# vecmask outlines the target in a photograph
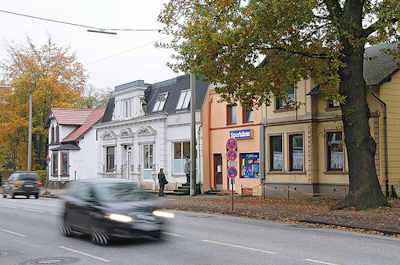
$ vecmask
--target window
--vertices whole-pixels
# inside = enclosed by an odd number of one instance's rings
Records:
[[[329,99],[328,102],[328,108],[332,109],[339,108],[340,108],[340,103],[338,101],[331,99]]]
[[[164,108],[164,106],[168,96],[168,92],[164,93],[162,93],[158,95],[157,99],[153,108],[153,112],[158,112],[163,110]]]
[[[328,132],[327,135],[327,167],[328,171],[342,171],[344,166],[344,153],[343,149],[342,132]]]
[[[113,146],[111,146],[106,148],[106,170],[107,172],[111,172],[115,170],[114,157],[115,159],[115,147]]]
[[[144,169],[153,169],[153,144],[145,144],[143,145]]]
[[[189,141],[187,142],[177,142],[173,144],[174,149],[174,153],[173,158],[174,156],[173,167],[173,172],[176,174],[184,174],[184,170],[185,160],[186,157],[190,157],[190,143]]]
[[[55,129],[53,125],[51,128],[51,142],[49,143],[54,144],[55,142]]]
[[[69,168],[68,153],[61,153],[61,175],[64,176],[69,176]]]
[[[132,99],[125,99],[122,101],[123,117],[125,118],[129,118],[133,116],[133,104]]]
[[[259,176],[259,153],[243,153],[245,154],[240,154],[240,170],[241,168],[240,177],[243,178],[258,178]]]
[[[243,123],[255,122],[254,121],[254,111],[252,110],[243,109]]]
[[[58,144],[60,142],[59,135],[59,127],[57,124],[56,129],[56,143]]]
[[[52,155],[52,175],[53,177],[57,177],[58,175],[58,154],[57,152],[53,152]]]
[[[191,100],[191,90],[183,90],[180,95],[176,109],[177,110],[189,109],[189,105]]]
[[[290,135],[289,138],[289,152],[290,158],[289,156],[290,171],[303,171],[304,167],[304,154],[303,139],[303,135],[301,134],[296,134],[294,135]]]
[[[283,167],[283,150],[282,145],[283,145],[282,141],[282,137],[281,135],[279,136],[270,136],[270,170],[273,171],[282,171]]]
[[[287,95],[284,96],[284,98],[280,98],[276,97],[276,108],[277,110],[281,109],[285,109],[286,108],[288,103],[287,101],[294,101],[295,99],[295,93],[294,84],[290,83],[291,84],[288,84],[286,89]]]
[[[235,105],[228,105],[227,107],[227,111],[228,125],[238,124],[237,123],[237,106]]]

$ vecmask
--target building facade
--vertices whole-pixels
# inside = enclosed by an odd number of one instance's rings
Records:
[[[97,165],[96,156],[96,151],[97,141],[96,132],[92,127],[102,119],[105,109],[99,109],[97,110],[87,109],[52,108],[46,123],[46,128],[48,128],[48,156],[47,160],[48,164],[49,182],[50,185],[64,183],[72,180],[92,178],[97,178],[96,169]]]
[[[343,197],[348,190],[349,181],[347,156],[344,138],[340,105],[336,102],[326,99],[320,92],[317,84],[310,80],[304,80],[294,84],[289,84],[288,97],[300,103],[297,108],[288,106],[276,97],[272,104],[263,112],[265,143],[265,181],[264,192],[268,195],[301,196],[306,195],[330,195]],[[400,175],[397,164],[397,154],[400,149],[398,142],[400,138],[400,131],[397,127],[400,116],[398,109],[400,105],[400,75],[397,67],[392,58],[381,51],[383,44],[366,49],[366,59],[364,65],[364,76],[368,86],[368,102],[371,114],[370,123],[371,134],[377,145],[375,161],[378,176],[383,192],[389,195],[392,189],[392,185],[398,185],[400,181]]]
[[[109,102],[102,122],[96,126],[97,134],[99,138],[97,158],[98,162],[97,169],[98,174],[105,177],[120,177],[135,180],[145,188],[154,190],[158,188],[157,173],[163,168],[169,183],[166,189],[175,189],[178,185],[186,182],[186,177],[184,173],[184,164],[185,157],[190,155],[191,117],[190,111],[191,105],[191,93],[188,74],[154,84],[147,84],[142,80],[136,81],[116,87]],[[197,148],[201,148],[201,137],[199,130],[201,124],[200,117],[200,110],[209,84],[197,79],[196,83],[197,91],[196,114]],[[201,174],[198,170],[197,182],[201,182]],[[197,156],[197,163],[201,164],[201,156]]]
[[[261,110],[247,110],[239,105],[230,105],[220,101],[220,97],[216,93],[214,89],[210,89],[207,94],[202,111],[203,157],[203,187],[204,191],[228,191],[232,189],[227,172],[228,166],[227,151],[226,144],[228,139],[235,138],[238,144],[237,149],[237,156],[234,161],[234,165],[238,172],[233,187],[234,191],[239,194],[260,195],[261,193],[260,159],[262,155],[260,152],[260,133],[263,129],[261,122],[262,113]]]

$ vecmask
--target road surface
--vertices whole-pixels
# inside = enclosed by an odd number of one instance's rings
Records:
[[[94,245],[84,236],[65,238],[57,230],[63,201],[56,199],[0,199],[0,265],[11,265],[53,264],[96,265],[108,264],[117,265],[154,264],[161,265],[198,264],[233,265],[237,264],[306,265],[375,265],[400,265],[400,239],[368,235],[343,231],[322,229],[241,218],[186,212],[176,212],[176,217],[170,224],[163,241],[139,240],[118,242],[106,247]]]

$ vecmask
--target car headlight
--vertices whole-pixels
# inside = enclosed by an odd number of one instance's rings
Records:
[[[106,217],[106,218],[111,220],[114,221],[126,223],[129,223],[133,221],[134,219],[130,216],[118,214],[112,213],[111,214],[107,214]]]
[[[164,211],[158,210],[156,210],[152,212],[154,216],[165,218],[173,218],[175,217],[174,213],[172,213]]]

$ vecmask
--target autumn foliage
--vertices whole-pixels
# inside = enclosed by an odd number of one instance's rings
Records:
[[[33,102],[33,113],[32,132],[33,136],[32,165],[32,170],[45,168],[47,149],[47,130],[43,127],[51,107],[79,107],[83,99],[82,95],[86,82],[87,76],[82,65],[68,49],[57,45],[49,38],[45,44],[37,46],[28,38],[26,46],[21,47],[8,45],[8,58],[0,63],[6,78],[0,90],[0,165],[11,161],[16,164],[16,168],[25,169],[27,164],[28,129],[29,109],[29,93],[32,92]]]

